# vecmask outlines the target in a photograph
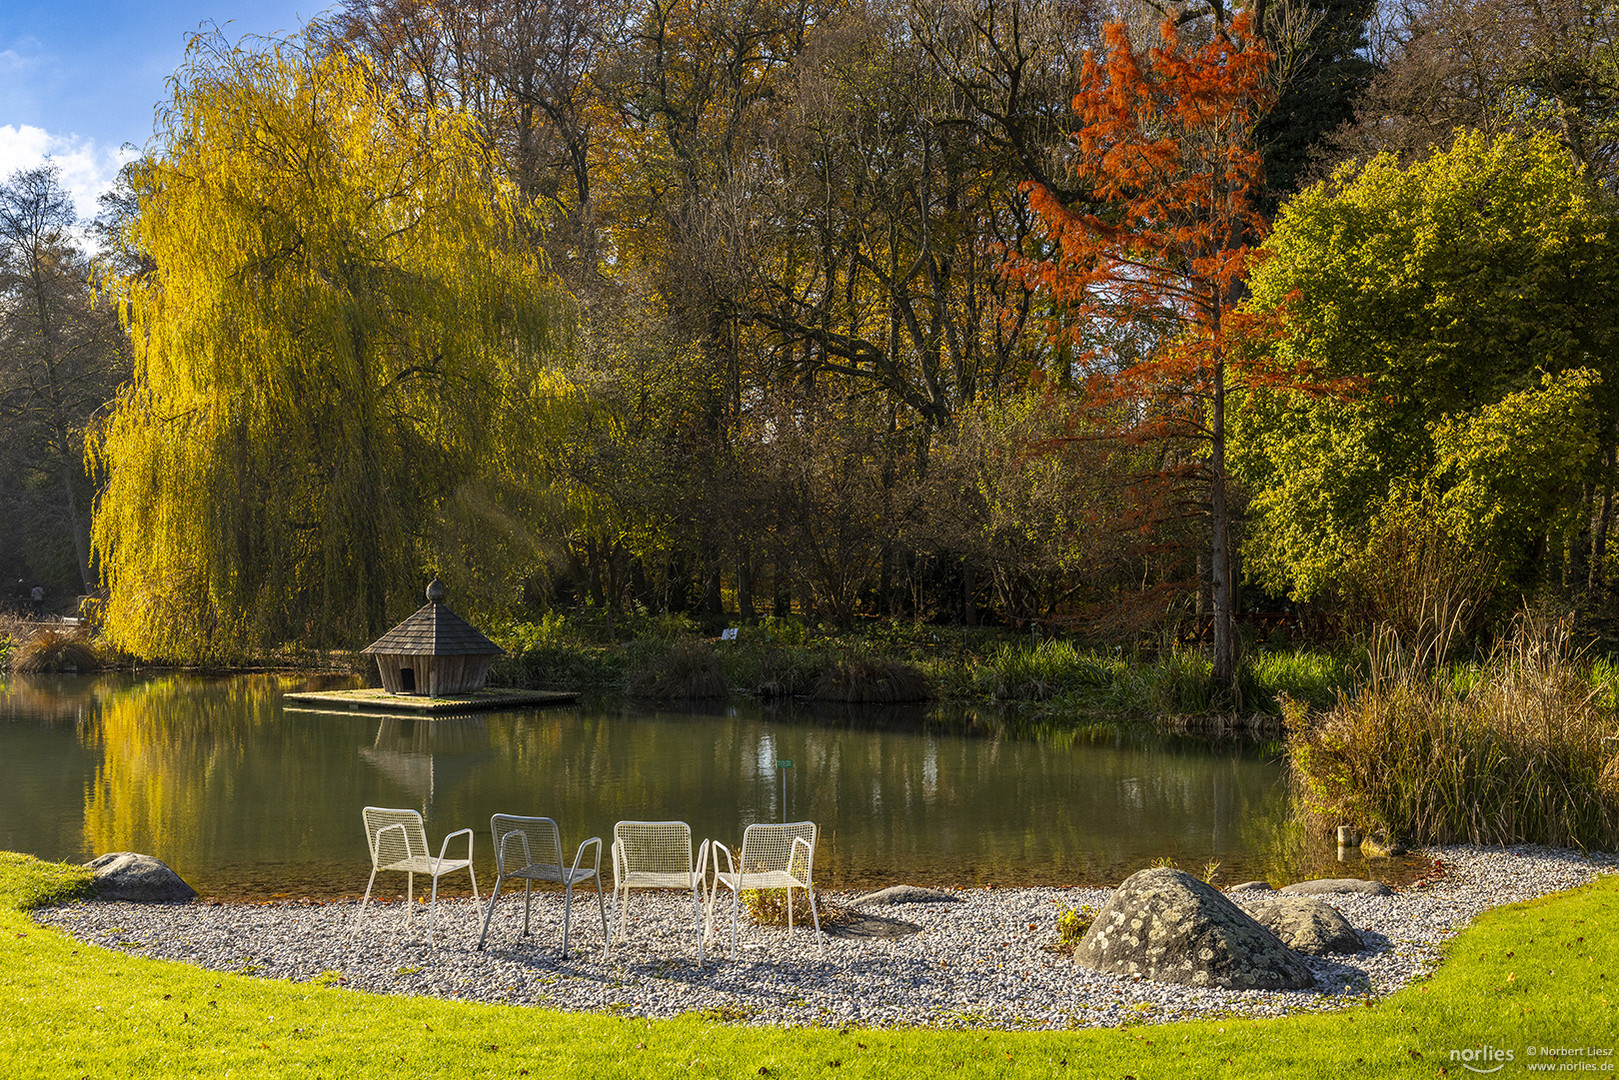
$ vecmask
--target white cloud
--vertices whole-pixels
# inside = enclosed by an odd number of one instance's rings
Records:
[[[122,165],[139,155],[133,148],[106,149],[98,147],[93,140],[73,135],[54,135],[44,129],[27,124],[15,126],[0,124],[0,179],[7,178],[17,170],[32,168],[51,160],[60,168],[62,184],[70,194],[81,217],[90,219],[98,212],[97,197],[112,186]]]

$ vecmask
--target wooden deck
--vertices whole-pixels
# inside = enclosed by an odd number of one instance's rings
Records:
[[[318,692],[290,693],[284,695],[285,708],[326,711],[332,710],[424,715],[429,716],[482,710],[528,708],[570,704],[580,696],[575,692],[490,689],[471,694],[436,698],[419,695],[393,694],[379,688]]]

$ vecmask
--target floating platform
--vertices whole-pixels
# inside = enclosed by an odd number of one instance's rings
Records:
[[[283,696],[288,707],[327,711],[331,710],[423,715],[454,714],[476,711],[554,706],[573,703],[578,699],[578,693],[566,691],[482,690],[469,694],[434,698],[423,695],[392,694],[379,687],[352,690],[288,693]]]

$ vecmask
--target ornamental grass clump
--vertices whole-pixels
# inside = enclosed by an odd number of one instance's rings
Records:
[[[899,703],[931,700],[932,694],[926,676],[912,665],[871,656],[858,656],[837,660],[817,676],[811,688],[811,696],[819,700],[872,703]]]
[[[1563,846],[1612,848],[1619,839],[1619,745],[1605,741],[1617,727],[1571,642],[1568,624],[1545,625],[1521,618],[1511,637],[1482,668],[1477,679],[1464,682],[1439,672],[1374,664],[1374,678],[1358,695],[1341,697],[1334,708],[1313,717],[1296,701],[1285,706],[1292,776],[1305,813],[1317,827],[1352,824],[1365,833],[1384,833],[1408,842],[1498,844],[1526,842]]]
[[[728,696],[729,690],[713,648],[699,639],[685,638],[676,640],[652,657],[648,664],[630,676],[625,689],[631,696],[661,700],[688,700],[722,698]]]
[[[80,631],[65,631],[47,628],[33,634],[14,647],[11,654],[11,663],[14,671],[25,673],[64,672],[91,672],[100,670],[104,666],[102,654],[88,635]]]

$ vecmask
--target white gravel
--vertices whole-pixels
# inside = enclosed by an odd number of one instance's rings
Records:
[[[407,929],[400,903],[373,905],[352,935],[356,902],[197,903],[173,905],[90,902],[36,911],[36,919],[89,943],[261,977],[332,983],[359,990],[663,1017],[696,1010],[720,1020],[781,1025],[977,1027],[1015,1029],[1086,1027],[1214,1015],[1272,1015],[1342,1006],[1348,998],[1385,995],[1435,967],[1443,943],[1485,909],[1573,887],[1619,867],[1616,857],[1525,846],[1506,849],[1446,847],[1424,853],[1444,863],[1445,876],[1380,897],[1346,894],[1325,897],[1361,932],[1367,947],[1357,955],[1306,960],[1318,977],[1314,990],[1267,992],[1191,988],[1094,973],[1051,949],[1059,909],[1106,903],[1110,889],[999,888],[959,890],[960,902],[912,904],[866,910],[918,925],[922,932],[892,939],[829,937],[822,958],[809,932],[742,926],[739,958],[731,958],[719,919],[707,964],[699,969],[690,897],[635,894],[626,937],[605,960],[594,890],[576,896],[569,959],[559,960],[562,894],[535,892],[533,936],[520,941],[522,897],[502,895],[486,952],[474,949],[483,913],[470,899],[440,900],[433,943],[426,940],[426,909],[419,908]]]

